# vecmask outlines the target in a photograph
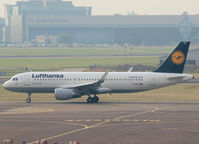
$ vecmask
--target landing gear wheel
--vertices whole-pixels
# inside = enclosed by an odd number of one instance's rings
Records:
[[[31,99],[29,98],[25,100],[27,101],[25,102],[30,103],[31,101]]]
[[[88,97],[87,101],[88,103],[92,103],[93,101],[94,100],[90,97]]]
[[[28,93],[28,98],[26,100],[27,103],[30,103],[31,101],[31,93]]]
[[[96,103],[99,101],[99,97],[95,96],[93,98],[93,102]]]
[[[90,103],[97,103],[99,101],[99,97],[95,96],[93,97],[88,97],[87,102]]]

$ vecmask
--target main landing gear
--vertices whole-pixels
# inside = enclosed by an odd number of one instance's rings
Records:
[[[99,99],[99,97],[95,95],[94,96],[94,97],[89,96],[87,100],[88,103],[98,103]]]
[[[28,98],[26,100],[27,103],[30,103],[31,101],[31,93],[28,93]]]

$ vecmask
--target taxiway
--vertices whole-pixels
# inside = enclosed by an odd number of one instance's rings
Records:
[[[26,104],[25,102],[0,102],[0,142],[5,138],[9,138],[13,139],[15,143],[19,144],[25,141],[30,144],[32,144],[39,139],[46,139],[51,144],[57,143],[60,144],[66,144],[73,140],[79,141],[82,144],[146,144],[150,143],[157,144],[174,144],[178,143],[183,144],[194,144],[199,143],[199,102],[111,102],[94,104],[62,102],[34,102],[30,104]]]

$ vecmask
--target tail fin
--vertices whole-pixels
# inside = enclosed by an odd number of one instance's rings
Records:
[[[184,67],[186,60],[187,55],[190,43],[191,42],[180,42],[179,44],[174,50],[166,59],[166,60],[162,62],[158,69],[157,68],[154,72],[171,73],[183,73]]]

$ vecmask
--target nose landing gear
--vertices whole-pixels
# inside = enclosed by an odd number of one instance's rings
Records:
[[[28,98],[26,100],[27,103],[31,103],[31,93],[28,93]]]

